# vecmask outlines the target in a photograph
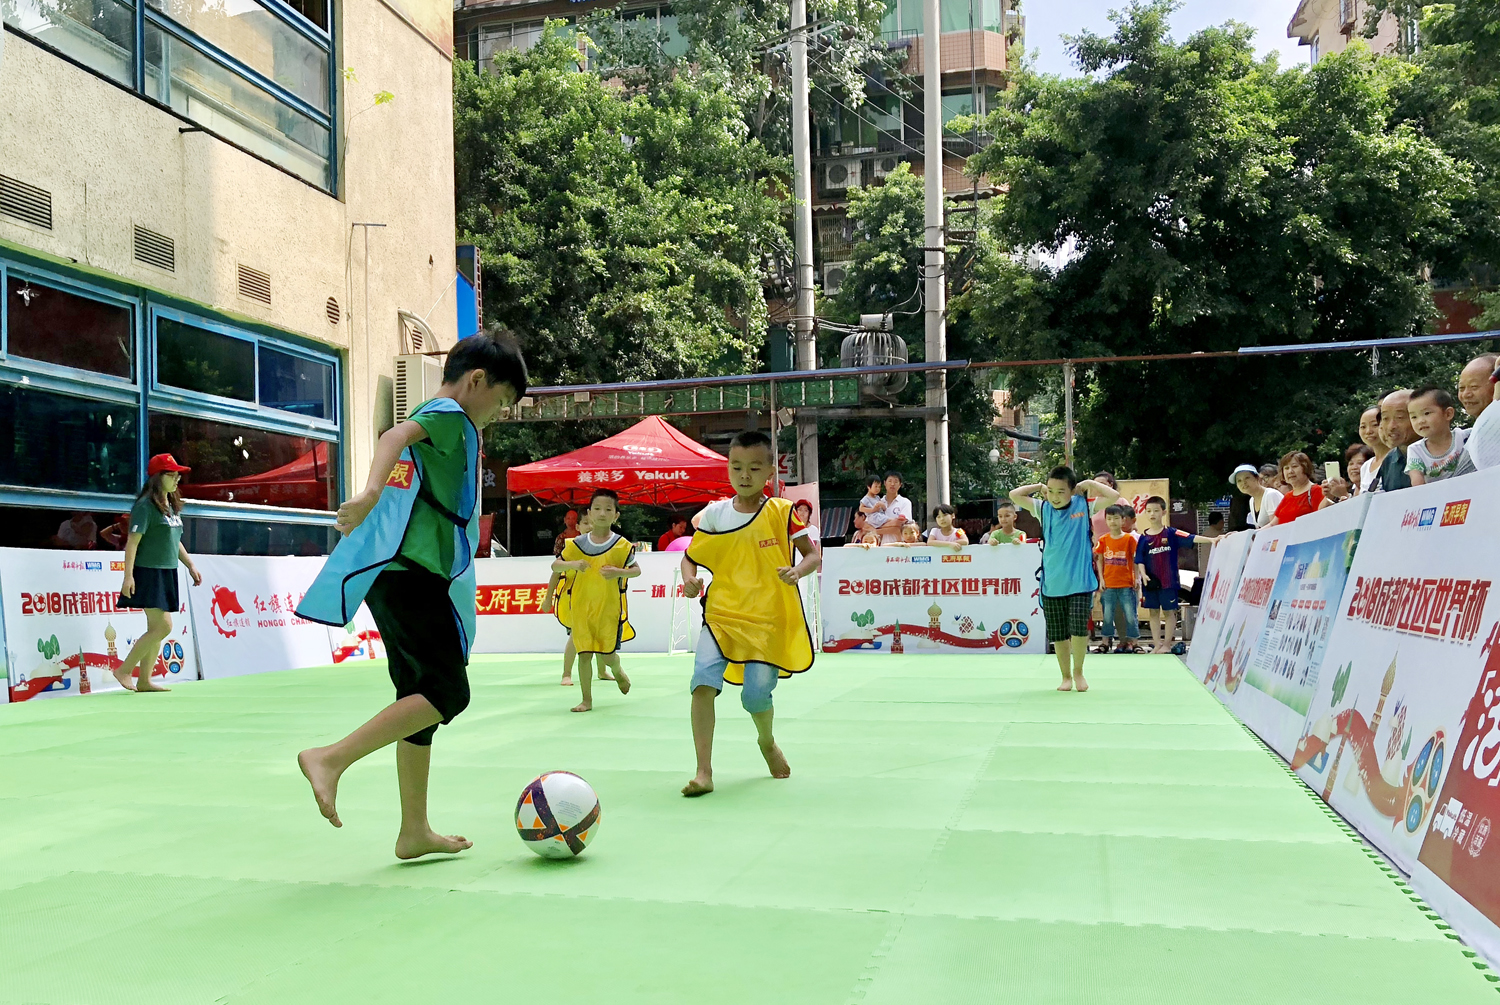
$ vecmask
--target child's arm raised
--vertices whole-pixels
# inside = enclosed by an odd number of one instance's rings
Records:
[[[790,585],[795,584],[807,575],[819,568],[821,564],[821,556],[813,547],[806,535],[793,539],[793,545],[802,557],[802,561],[795,566],[782,567],[778,569],[778,574],[782,581]]]
[[[1044,484],[1037,483],[1016,488],[1010,491],[1009,497],[1018,507],[1029,511],[1031,501],[1037,492],[1044,491],[1046,487]]]
[[[378,440],[366,485],[361,492],[347,500],[339,507],[336,520],[336,529],[346,536],[360,525],[375,506],[403,451],[408,447],[427,438],[428,434],[421,424],[408,420],[400,423],[385,432]]]
[[[1091,494],[1095,497],[1093,505],[1096,509],[1105,506],[1112,505],[1119,500],[1120,496],[1118,491],[1103,483],[1092,479],[1085,479],[1077,483],[1073,494],[1081,495],[1086,498]]]

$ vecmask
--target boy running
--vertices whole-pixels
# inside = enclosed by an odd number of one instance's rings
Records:
[[[1027,506],[1042,520],[1042,564],[1041,595],[1048,641],[1054,646],[1063,680],[1058,691],[1087,691],[1089,686],[1082,672],[1088,644],[1088,621],[1093,595],[1099,585],[1093,562],[1091,510],[1116,503],[1120,494],[1108,485],[1091,479],[1078,481],[1071,467],[1059,466],[1050,471],[1047,483],[1024,486],[1011,491],[1009,498],[1019,506]],[[1046,495],[1045,503],[1033,497],[1040,492]]]
[[[779,678],[809,669],[814,661],[811,638],[796,583],[820,567],[821,560],[787,499],[763,496],[775,464],[771,440],[762,432],[746,431],[733,438],[728,454],[728,475],[736,496],[710,504],[702,512],[698,530],[681,563],[684,595],[691,599],[704,592],[699,566],[714,573],[703,600],[704,628],[699,639],[691,685],[691,722],[697,762],[696,774],[682,790],[684,796],[700,796],[714,790],[711,764],[715,719],[714,703],[725,681],[742,685],[741,703],[755,724],[760,750],[774,778],[789,778],[790,766],[774,739],[772,693]],[[793,564],[794,552],[802,559]]]
[[[339,506],[336,526],[344,535],[296,611],[300,617],[334,626],[349,624],[362,601],[368,604],[386,648],[396,700],[338,743],[301,751],[297,763],[311,786],[319,811],[334,827],[342,827],[335,805],[339,777],[355,761],[395,742],[402,822],[394,850],[399,859],[463,851],[473,844],[462,836],[437,834],[428,823],[427,798],[431,743],[438,725],[450,723],[470,702],[466,670],[476,619],[473,558],[478,543],[480,430],[524,394],[528,378],[521,353],[510,333],[494,329],[461,340],[448,354],[438,395],[379,438],[365,489]]]
[[[580,678],[582,701],[571,711],[584,712],[592,710],[592,656],[598,655],[601,678],[607,665],[612,669],[621,694],[628,694],[631,684],[620,664],[618,647],[636,636],[628,620],[627,581],[641,574],[633,545],[611,529],[618,518],[618,494],[608,489],[595,489],[587,515],[590,531],[568,540],[552,567],[555,574],[562,575],[562,589],[557,608],[557,619],[570,630],[570,643],[581,658]]]
[[[1153,635],[1153,654],[1165,654],[1171,650],[1175,636],[1179,597],[1178,552],[1196,544],[1204,543],[1214,545],[1221,539],[1196,535],[1165,525],[1166,501],[1158,496],[1151,496],[1145,504],[1145,526],[1137,544],[1135,559],[1142,584],[1141,598]]]
[[[540,613],[555,613],[558,597],[558,590],[562,580],[562,573],[556,570],[554,562],[554,568],[546,588],[546,592],[539,608]],[[561,686],[573,686],[573,669],[577,656],[576,647],[569,628],[568,637],[563,653],[563,668],[560,682]],[[576,525],[579,537],[586,536],[590,531],[589,516],[587,511],[578,518]],[[615,680],[602,662],[598,670],[598,678],[602,680]],[[562,548],[558,548],[557,555],[562,555]]]

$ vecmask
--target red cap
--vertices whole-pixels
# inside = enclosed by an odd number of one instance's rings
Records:
[[[171,454],[163,453],[151,457],[148,463],[147,476],[151,477],[164,472],[188,473],[191,468],[179,464]]]

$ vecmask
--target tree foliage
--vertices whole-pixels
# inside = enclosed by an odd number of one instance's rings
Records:
[[[1424,332],[1434,312],[1428,281],[1435,263],[1452,259],[1464,209],[1476,198],[1475,167],[1413,123],[1401,109],[1421,68],[1356,45],[1305,70],[1255,58],[1250,28],[1232,23],[1201,31],[1179,45],[1166,36],[1172,1],[1132,2],[1108,37],[1086,33],[1069,40],[1083,77],[1064,79],[1022,70],[986,123],[996,140],[969,165],[1008,187],[990,221],[998,246],[1024,253],[981,257],[969,303],[974,325],[1008,357],[1041,358],[1221,351],[1251,346],[1407,336]],[[1369,355],[1338,353],[1229,360],[1099,365],[1079,373],[1078,456],[1081,467],[1111,467],[1126,475],[1170,476],[1181,495],[1202,501],[1223,494],[1224,474],[1236,464],[1302,447],[1333,454],[1351,440],[1359,409],[1392,383],[1394,365],[1414,374],[1451,366],[1447,355],[1397,354],[1373,377]],[[1024,370],[1016,389],[1038,391],[1047,375]]]

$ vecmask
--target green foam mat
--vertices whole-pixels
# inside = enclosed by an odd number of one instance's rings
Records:
[[[352,768],[339,787],[340,831],[319,818],[293,757],[300,748],[338,738],[391,700],[381,662],[182,684],[169,695],[102,694],[0,707],[0,1004],[493,1002],[664,1003],[953,1003],[1496,1002],[1495,986],[1322,808],[1172,657],[1090,657],[1090,693],[1057,693],[1055,663],[1039,657],[841,655],[777,687],[777,735],[794,769],[791,780],[769,779],[734,687],[719,700],[715,793],[694,801],[677,794],[692,771],[685,656],[627,656],[632,694],[597,681],[593,713],[570,714],[579,689],[558,687],[556,657],[477,657],[471,708],[436,737],[430,799],[433,824],[477,843],[461,856],[400,864],[391,855],[398,817],[392,752],[384,750]],[[539,772],[562,768],[584,775],[601,795],[603,823],[583,858],[559,863],[534,858],[513,833],[518,791]]]

